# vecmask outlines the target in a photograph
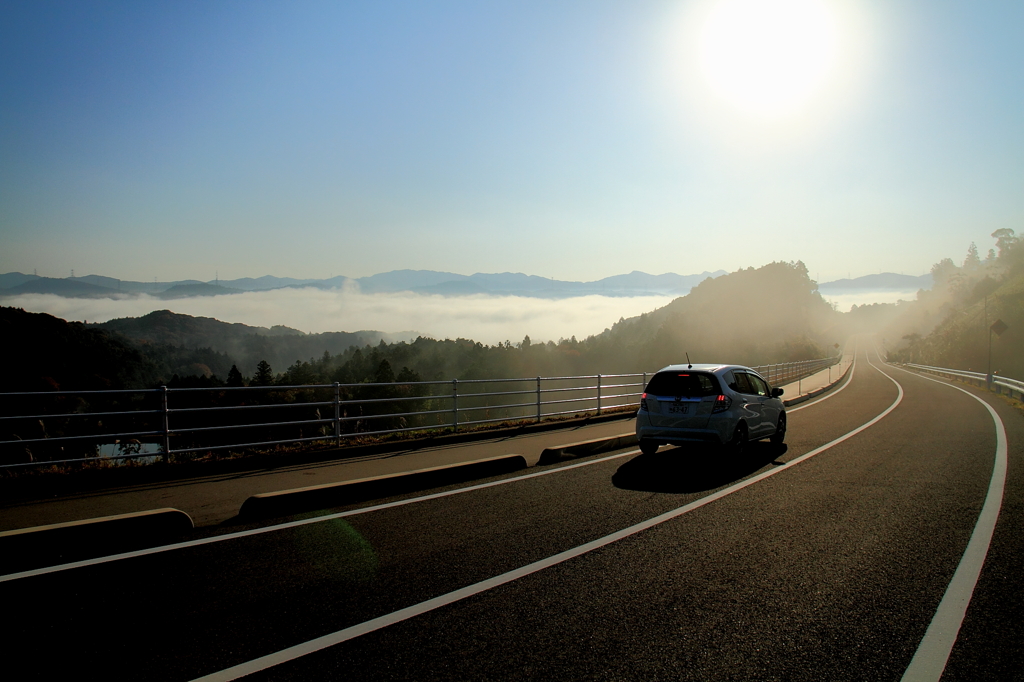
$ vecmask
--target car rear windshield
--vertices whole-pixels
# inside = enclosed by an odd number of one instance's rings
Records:
[[[654,395],[667,396],[678,396],[695,397],[715,395],[720,393],[718,381],[713,375],[694,372],[661,372],[652,377],[646,388],[646,392]]]

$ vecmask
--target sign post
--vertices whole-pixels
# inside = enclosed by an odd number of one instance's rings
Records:
[[[989,327],[988,350],[988,360],[987,383],[987,388],[991,390],[991,385],[993,380],[993,376],[991,367],[992,351],[992,335],[994,332],[997,336],[1001,336],[1009,327],[1000,319],[998,319]]]

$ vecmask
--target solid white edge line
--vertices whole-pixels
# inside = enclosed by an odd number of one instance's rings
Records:
[[[636,454],[640,450],[632,450],[627,452],[587,461],[491,482],[352,510],[264,527],[139,550],[51,566],[15,573],[0,575],[0,583],[100,564],[230,540],[367,513],[511,483],[570,470]]]
[[[901,385],[882,371],[877,370],[898,386],[898,397],[886,410],[859,427],[819,447],[784,464],[660,515],[595,540],[508,572],[391,613],[223,670],[196,679],[192,682],[228,682],[301,657],[389,626],[486,591],[598,549],[687,513],[763,480],[827,450],[872,426],[890,413],[901,403],[904,394]]]
[[[902,682],[936,682],[941,678],[958,635],[986,559],[1001,508],[1007,470],[1008,449],[1004,423],[993,408],[984,400],[963,388],[897,367],[894,367],[910,374],[958,390],[975,399],[987,409],[994,422],[996,433],[996,452],[991,479],[983,506],[965,551],[922,640],[902,678]]]

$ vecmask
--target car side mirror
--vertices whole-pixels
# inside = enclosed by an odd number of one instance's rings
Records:
[[[783,388],[776,387],[771,390],[771,393],[772,397],[778,397],[782,396],[784,392]]]

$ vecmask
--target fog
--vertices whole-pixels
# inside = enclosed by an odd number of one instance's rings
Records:
[[[839,312],[849,312],[853,305],[859,306],[877,303],[895,303],[900,300],[909,301],[917,300],[917,291],[866,291],[852,293],[828,295],[823,294],[822,297],[829,303],[834,305]]]
[[[0,304],[53,315],[71,321],[103,322],[116,318],[142,316],[152,311],[166,309],[182,314],[215,318],[227,322],[267,327],[282,325],[309,332],[376,330],[386,332],[410,332],[438,339],[464,337],[490,345],[509,340],[516,343],[528,334],[534,342],[574,337],[581,339],[601,332],[622,317],[630,317],[663,306],[672,300],[670,296],[609,297],[596,295],[556,300],[511,296],[480,295],[453,297],[409,293],[366,294],[348,290],[311,289],[285,289],[218,296],[165,300],[145,296],[104,299],[65,298],[47,294],[31,294],[0,299]]]

